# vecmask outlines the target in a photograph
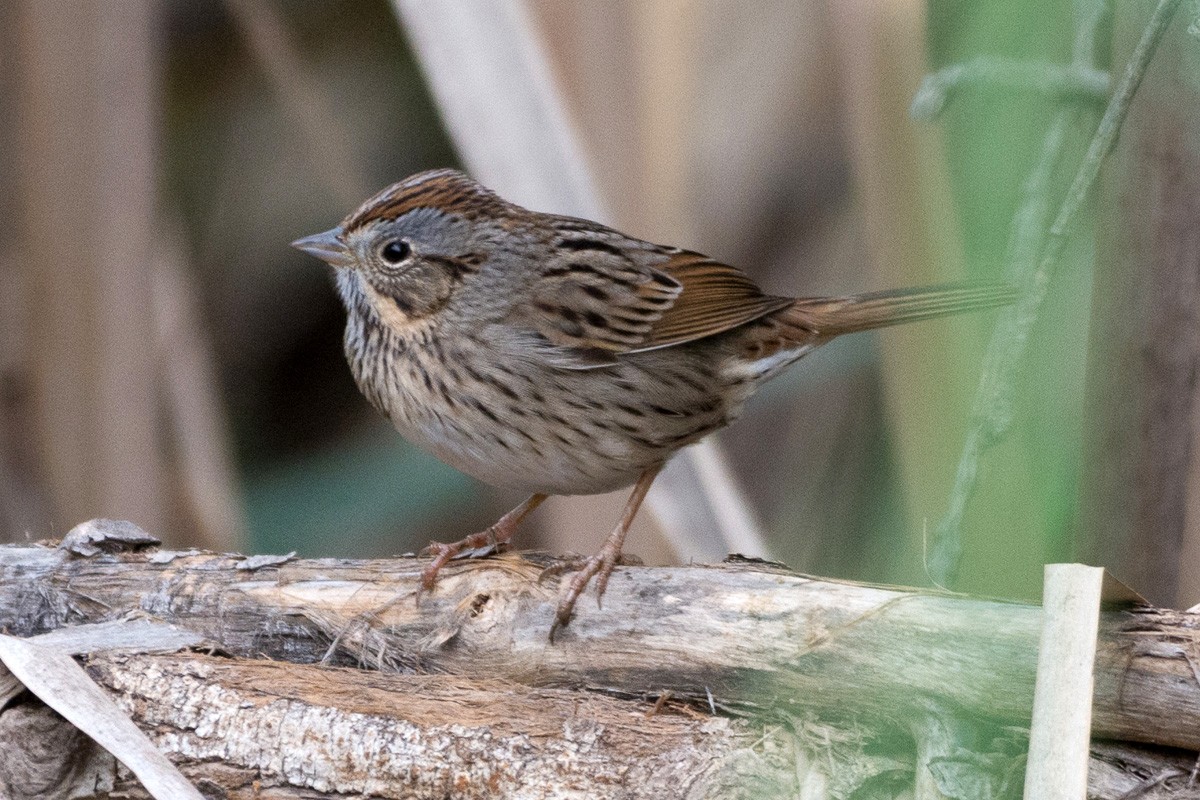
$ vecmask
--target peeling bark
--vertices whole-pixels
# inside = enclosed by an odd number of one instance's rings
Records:
[[[498,681],[475,681],[449,676],[402,676],[355,669],[227,660],[197,655],[101,658],[88,665],[91,675],[115,692],[124,708],[170,753],[194,764],[213,760],[251,770],[271,783],[309,788],[319,792],[391,798],[452,796],[456,798],[561,797],[576,791],[597,798],[747,798],[784,796],[795,789],[794,761],[781,734],[770,748],[760,725],[670,710],[648,717],[645,704],[559,690],[535,689]]]
[[[825,797],[844,798],[885,786],[911,784],[915,769],[902,744],[892,743],[855,724],[828,725],[807,717],[787,724],[707,716],[669,702],[655,713],[653,704],[561,689],[534,689],[505,682],[444,675],[397,675],[364,670],[183,654],[93,657],[87,670],[207,795],[233,800],[367,796],[381,798],[624,798],[792,798],[817,785]],[[1089,798],[1119,798],[1140,787],[1151,789],[1145,797],[1197,797],[1186,785],[1191,761],[1184,755],[1108,743],[1094,746]],[[1016,734],[1004,748],[994,743],[968,751],[946,750],[933,763],[930,779],[947,797],[998,798],[1020,794],[1023,738]],[[111,788],[114,796],[148,797],[128,775],[115,779],[111,758],[99,789]],[[15,794],[11,797],[88,797],[94,784],[78,781],[75,794]],[[0,763],[12,763],[10,742],[0,740]]]

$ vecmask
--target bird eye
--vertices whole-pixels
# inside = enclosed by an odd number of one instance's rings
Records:
[[[411,253],[411,247],[405,240],[392,240],[383,245],[380,250],[380,257],[388,264],[394,266],[399,264],[409,257]]]

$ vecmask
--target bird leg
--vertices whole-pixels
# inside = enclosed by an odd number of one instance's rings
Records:
[[[587,560],[582,567],[573,577],[558,604],[554,621],[548,638],[553,641],[556,632],[570,622],[576,602],[592,578],[596,576],[596,592],[598,607],[606,589],[609,578],[620,558],[624,539],[652,483],[661,469],[661,465],[647,470],[640,476],[627,501],[620,521],[598,552]]]
[[[516,529],[526,516],[539,506],[549,496],[545,494],[534,494],[515,508],[505,514],[495,523],[483,531],[471,534],[458,541],[450,543],[433,542],[420,553],[425,556],[433,556],[432,560],[422,573],[421,586],[417,594],[418,600],[422,591],[429,591],[434,587],[438,573],[449,561],[457,557],[468,557],[502,549],[508,545]],[[482,549],[483,553],[475,553]]]

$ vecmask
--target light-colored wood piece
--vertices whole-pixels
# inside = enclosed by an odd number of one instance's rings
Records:
[[[126,765],[138,778],[156,800],[203,800],[203,796],[182,775],[148,738],[67,653],[32,640],[0,635],[0,661],[24,686],[44,703]]]
[[[493,679],[442,675],[389,675],[370,671],[180,654],[160,656],[100,656],[89,660],[89,672],[156,739],[189,778],[226,791],[229,800],[312,798],[311,790],[411,800],[443,799],[451,786],[457,800],[510,797],[532,800],[587,797],[591,800],[703,800],[828,800],[869,782],[873,772],[897,767],[885,758],[874,762],[846,740],[867,733],[863,728],[842,729],[807,719],[798,738],[784,725],[710,716],[669,703],[653,714],[653,698],[643,702],[570,689],[532,689]],[[1108,742],[1095,751],[1088,795],[1096,800],[1116,800],[1145,782],[1145,773],[1186,779],[1187,760]],[[940,783],[956,797],[973,797],[971,782],[943,773]],[[143,797],[126,781],[115,788]]]
[[[1093,674],[1097,649],[1098,629],[1104,569],[1078,564],[1046,565],[1041,632],[1024,796],[1028,800],[1086,800],[1094,683]]]
[[[327,793],[384,798],[523,798],[533,800],[582,797],[617,800],[784,797],[795,780],[782,730],[765,736],[757,725],[671,710],[648,716],[650,705],[561,689],[533,689],[495,680],[439,675],[384,675],[373,671],[181,655],[94,659],[89,671],[116,695],[121,705],[154,731],[176,759],[194,767],[217,761],[258,776],[259,784],[304,787]]]

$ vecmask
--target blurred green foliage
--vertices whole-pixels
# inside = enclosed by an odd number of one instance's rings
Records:
[[[1013,426],[1006,439],[985,456],[978,491],[967,512],[964,527],[964,559],[960,590],[1007,596],[1040,597],[1041,564],[1069,558],[1078,497],[1084,371],[1090,295],[1091,257],[1090,220],[1083,220],[1054,277],[1020,376],[1013,411]],[[991,280],[1007,275],[1006,256],[1025,181],[1038,160],[1052,119],[1066,103],[1079,103],[1078,124],[1066,144],[1059,172],[1052,181],[1050,209],[1052,217],[1080,160],[1101,110],[1100,105],[987,87],[974,87],[957,93],[938,122],[943,131],[954,201],[969,276]],[[986,56],[1033,62],[1070,63],[1074,38],[1073,3],[1065,0],[931,0],[928,31],[932,70]],[[1110,36],[1101,30],[1094,65],[1105,69]]]
[[[419,536],[442,515],[457,519],[454,509],[478,498],[477,485],[466,476],[400,441],[394,431],[381,420],[379,425],[337,447],[323,449],[255,471],[247,485],[246,509],[257,552],[282,553],[294,550],[305,556],[352,555],[359,557],[388,556],[425,544],[418,539],[407,543],[397,534],[408,533]]]

